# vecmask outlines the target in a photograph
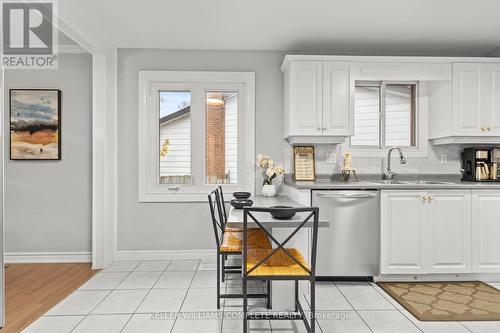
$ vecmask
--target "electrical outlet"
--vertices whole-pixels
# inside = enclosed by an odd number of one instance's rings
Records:
[[[440,157],[441,160],[441,164],[446,164],[448,163],[448,159],[447,154],[441,154]]]
[[[336,164],[336,153],[335,151],[331,151],[326,153],[326,163],[329,164]]]

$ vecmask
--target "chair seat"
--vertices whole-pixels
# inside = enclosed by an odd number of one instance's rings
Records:
[[[237,224],[233,223],[228,223],[226,226],[225,231],[243,232],[243,228]],[[256,230],[254,229],[248,229],[251,230]]]
[[[280,249],[263,263],[247,275],[250,276],[289,276],[287,275],[296,276],[309,276],[311,275],[284,252],[283,249]],[[274,250],[272,249],[262,249],[257,248],[253,249],[249,249],[247,257],[247,272],[255,266]],[[308,269],[310,269],[309,265],[305,260],[303,256],[299,250],[295,248],[287,248],[286,250],[304,266]]]
[[[243,246],[243,239],[244,233],[241,231],[226,231],[223,236],[223,240],[220,249],[220,253],[229,253],[242,252]],[[263,230],[255,228],[257,229],[248,229],[248,248],[250,249],[257,248],[270,249],[271,245],[269,240],[266,234]]]

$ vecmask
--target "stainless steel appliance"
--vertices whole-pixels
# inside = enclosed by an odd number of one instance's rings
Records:
[[[312,190],[312,205],[320,208],[320,217],[330,221],[330,227],[321,229],[318,237],[318,246],[316,275],[324,279],[345,279],[346,277],[363,279],[370,278],[379,274],[380,253],[380,196],[378,191],[374,190]]]
[[[482,147],[480,148],[465,148],[461,154],[462,170],[462,180],[467,181],[478,181],[482,182],[486,181],[500,182],[500,148],[490,147],[491,148]]]

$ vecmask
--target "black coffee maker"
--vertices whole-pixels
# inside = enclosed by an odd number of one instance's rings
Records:
[[[496,147],[491,147],[487,148],[481,147],[474,147],[472,148],[465,148],[461,154],[462,171],[462,180],[465,181],[490,182],[500,182],[500,148]]]

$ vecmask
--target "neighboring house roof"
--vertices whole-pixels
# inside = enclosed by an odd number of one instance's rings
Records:
[[[188,106],[176,112],[175,112],[161,118],[160,119],[160,125],[162,125],[167,122],[174,120],[190,113],[190,106]]]

